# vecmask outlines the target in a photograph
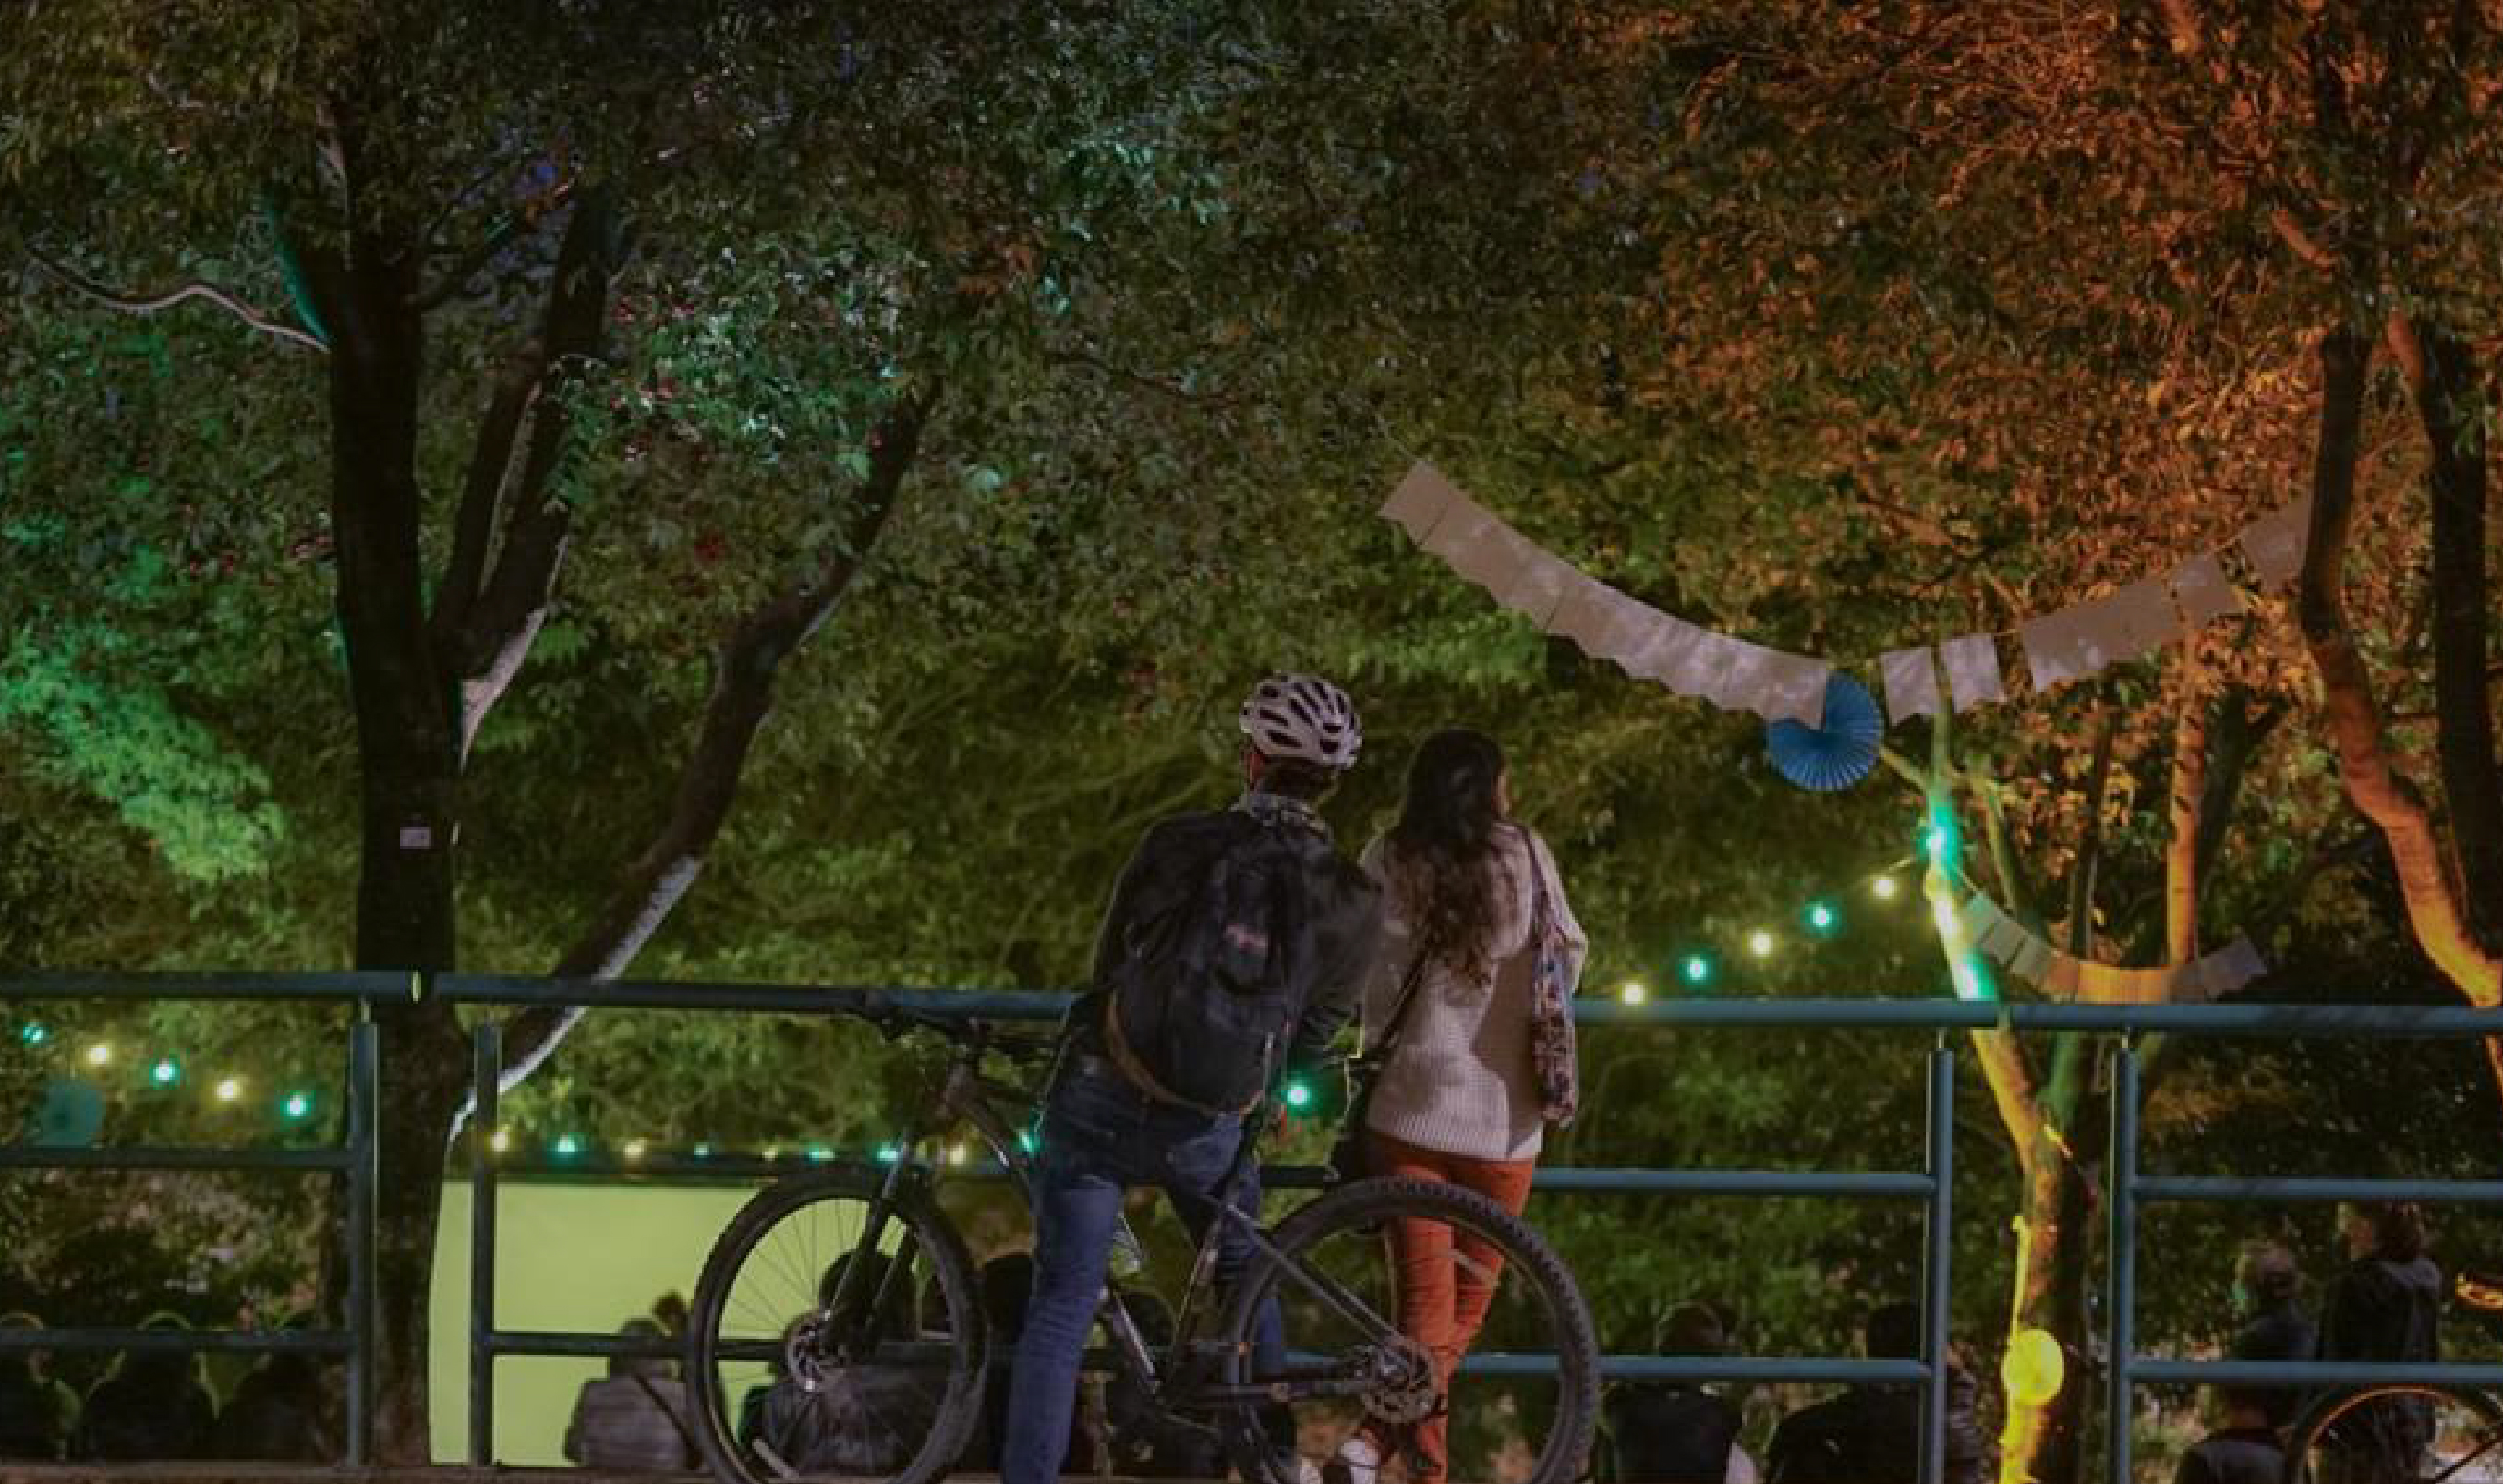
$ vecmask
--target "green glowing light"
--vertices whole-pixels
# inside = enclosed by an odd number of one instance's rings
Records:
[[[284,1116],[291,1121],[301,1122],[310,1116],[314,1107],[314,1099],[308,1093],[298,1091],[290,1093],[282,1101],[281,1110]]]
[[[1828,935],[1837,929],[1839,923],[1838,911],[1830,903],[1825,901],[1816,901],[1809,904],[1804,913],[1806,924],[1812,931],[1820,935]]]
[[[1708,982],[1712,974],[1712,964],[1708,958],[1700,954],[1690,954],[1682,961],[1681,975],[1689,985],[1699,986]]]
[[[1038,1151],[1039,1143],[1036,1134],[1030,1130],[1019,1131],[1016,1140],[1021,1151],[1030,1155]]]
[[[561,1135],[554,1141],[553,1151],[559,1158],[571,1158],[581,1153],[583,1145],[581,1139],[576,1134],[566,1133]]]
[[[41,1045],[50,1039],[51,1031],[49,1028],[39,1023],[28,1023],[21,1027],[19,1034],[21,1042],[27,1045]]]
[[[834,1151],[826,1145],[818,1144],[809,1146],[805,1157],[812,1163],[826,1163],[834,1158]]]
[[[876,1161],[883,1164],[898,1164],[902,1157],[902,1150],[893,1143],[886,1143],[879,1146],[875,1154]]]
[[[155,1062],[150,1069],[150,1079],[155,1086],[170,1087],[179,1082],[181,1074],[179,1063],[169,1057]]]
[[[1300,1110],[1309,1107],[1314,1097],[1313,1089],[1306,1083],[1297,1079],[1286,1084],[1284,1093],[1284,1100],[1289,1108]]]
[[[691,1152],[694,1158],[701,1159],[709,1159],[713,1152],[713,1146],[708,1142],[699,1142],[693,1146]]]

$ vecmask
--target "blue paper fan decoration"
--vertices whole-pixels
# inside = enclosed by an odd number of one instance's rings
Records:
[[[1819,727],[1789,720],[1770,723],[1766,728],[1766,748],[1774,767],[1785,779],[1803,789],[1824,793],[1848,788],[1868,775],[1877,759],[1884,726],[1883,717],[1875,698],[1863,684],[1837,669],[1830,674],[1824,696],[1823,724]]]

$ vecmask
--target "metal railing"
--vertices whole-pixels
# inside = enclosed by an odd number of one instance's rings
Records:
[[[0,1145],[0,1170],[85,1169],[88,1170],[326,1173],[345,1182],[344,1227],[346,1288],[343,1324],[338,1328],[239,1331],[105,1328],[0,1329],[0,1352],[47,1351],[307,1353],[345,1361],[344,1464],[355,1468],[367,1463],[372,1400],[374,1221],[378,1136],[379,1033],[370,1018],[359,1018],[347,1035],[343,1137],[336,1144],[311,1149],[137,1146],[88,1148],[21,1143]],[[157,976],[56,975],[0,981],[0,1003],[76,1000],[274,1000],[368,1005],[413,997],[417,984],[408,974]]]
[[[2108,1278],[2108,1477],[2125,1482],[2131,1466],[2130,1397],[2135,1386],[2213,1383],[2347,1385],[2397,1380],[2503,1389],[2503,1366],[2193,1362],[2136,1355],[2137,1209],[2145,1202],[2392,1200],[2503,1205],[2503,1182],[2143,1175],[2138,1168],[2139,1064],[2131,1037],[2157,1032],[2280,1038],[2475,1038],[2503,1033],[2503,1015],[2459,1006],[2321,1005],[2099,1005],[1896,1000],[1698,1000],[1625,1004],[1589,999],[1575,1006],[1583,1025],[1930,1032],[1922,1164],[1915,1172],[1541,1167],[1533,1188],[1552,1192],[1917,1200],[1924,1208],[1921,1355],[1914,1360],[1605,1356],[1604,1374],[1637,1380],[1919,1384],[1922,1392],[1922,1479],[1935,1482],[1943,1470],[1955,1065],[1947,1035],[1980,1029],[2115,1036]],[[0,981],[0,999],[280,999],[370,1002],[426,995],[462,1004],[815,1014],[896,1005],[927,1013],[1012,1021],[1056,1021],[1069,999],[1056,994],[558,980],[493,976],[62,976]],[[348,1358],[351,1463],[365,1457],[371,1356],[375,1028],[367,1018],[350,1030],[348,1139],[337,1148],[306,1151],[0,1148],[0,1168],[69,1167],[325,1170],[349,1181],[349,1317],[344,1330],[313,1332],[0,1331],[0,1349],[314,1350]],[[591,1332],[500,1330],[494,1321],[497,1162],[489,1145],[503,1070],[499,1034],[491,1024],[474,1033],[471,1188],[470,1454],[473,1465],[493,1463],[493,1372],[499,1356],[674,1357],[679,1343]],[[770,1162],[646,1162],[637,1173],[766,1179],[793,1172]],[[1285,1167],[1269,1182],[1284,1190],[1320,1185],[1322,1171]],[[1479,1368],[1518,1368],[1535,1358],[1504,1357]]]

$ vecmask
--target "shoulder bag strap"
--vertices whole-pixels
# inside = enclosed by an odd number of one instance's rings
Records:
[[[633,1372],[632,1376],[637,1386],[662,1413],[676,1433],[689,1461],[701,1460],[702,1452],[686,1422],[641,1372]]]

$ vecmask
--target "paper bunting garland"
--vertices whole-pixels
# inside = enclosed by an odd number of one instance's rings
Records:
[[[1598,582],[1541,548],[1475,501],[1429,463],[1416,462],[1379,512],[1495,600],[1629,674],[1726,709],[1819,727],[1833,661],[1758,645],[1663,613]],[[2015,629],[2033,691],[2043,692],[2173,643],[2215,620],[2245,611],[2246,603],[2216,552],[2186,557],[2165,574],[2129,583],[2103,596],[2020,622]],[[1888,651],[1877,660],[1890,722],[2006,701],[1997,635],[1976,632],[1917,649]],[[2293,581],[2301,569],[2309,526],[2310,500],[2302,498],[2250,523],[2233,543],[2258,589],[2269,591]]]
[[[2222,949],[2177,965],[2133,968],[2079,959],[2056,948],[2022,926],[1984,893],[1974,890],[1957,909],[1966,936],[1978,950],[2017,979],[2037,985],[2048,998],[2095,1003],[2151,1003],[2211,1000],[2234,992],[2268,972],[2268,965],[2247,937],[2239,937]]]

